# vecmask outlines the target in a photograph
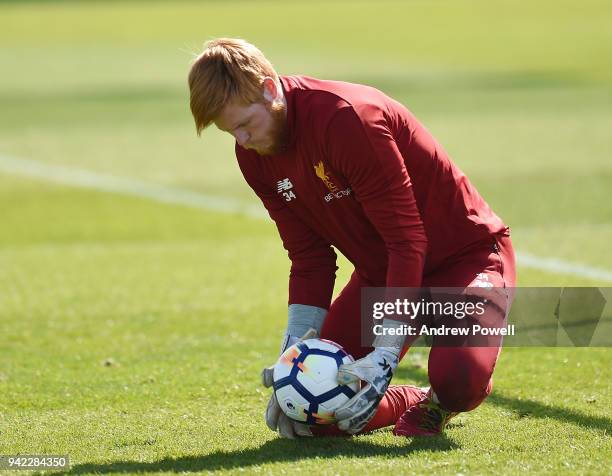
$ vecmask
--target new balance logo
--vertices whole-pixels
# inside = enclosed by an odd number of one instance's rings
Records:
[[[292,189],[293,185],[288,177],[283,179],[278,181],[277,184],[277,193],[282,194],[285,200],[286,201],[290,201],[293,199],[297,198],[295,194]]]

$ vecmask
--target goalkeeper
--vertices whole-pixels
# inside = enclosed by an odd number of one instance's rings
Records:
[[[339,343],[358,360],[341,368],[340,382],[363,381],[366,386],[336,413],[340,432],[354,434],[392,425],[397,436],[438,435],[453,415],[475,409],[491,392],[493,372],[502,344],[486,347],[446,347],[434,338],[428,364],[429,387],[389,386],[392,375],[410,343],[398,338],[372,348],[361,345],[360,302],[362,287],[514,287],[516,266],[508,229],[435,139],[405,107],[372,87],[300,76],[279,76],[265,56],[253,45],[238,39],[217,39],[209,42],[194,62],[189,74],[190,105],[198,133],[211,124],[235,137],[235,153],[244,178],[263,203],[275,223],[290,260],[288,323],[283,349],[313,327],[321,336]],[[310,436],[314,430],[286,419],[273,396],[265,413],[268,426],[285,437]],[[336,265],[335,247],[356,266],[351,278],[337,298],[332,302]],[[264,384],[270,384],[269,372],[264,371]]]

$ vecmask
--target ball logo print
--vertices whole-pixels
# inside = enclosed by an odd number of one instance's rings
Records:
[[[343,364],[354,362],[353,358],[337,344],[331,341],[323,339],[309,339],[289,347],[280,357],[274,368],[274,381],[273,385],[279,405],[285,414],[293,420],[310,425],[327,425],[335,423],[334,412],[347,401],[354,396],[359,389],[359,384],[339,385],[337,381],[338,368]]]

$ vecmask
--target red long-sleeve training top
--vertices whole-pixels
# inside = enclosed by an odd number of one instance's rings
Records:
[[[244,177],[259,197],[275,222],[291,262],[289,285],[289,304],[303,304],[329,308],[335,279],[336,259],[332,244],[353,263],[359,273],[374,286],[419,287],[423,276],[438,269],[468,246],[496,234],[507,233],[507,229],[433,137],[404,106],[374,88],[350,83],[320,80],[303,76],[283,76],[281,80],[287,103],[289,146],[283,153],[272,156],[261,156],[236,144],[236,156]]]

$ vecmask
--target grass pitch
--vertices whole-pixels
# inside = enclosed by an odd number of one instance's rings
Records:
[[[335,474],[380,473],[418,474],[547,473],[607,474],[611,469],[611,353],[609,349],[544,348],[504,349],[497,367],[495,391],[481,407],[454,420],[442,438],[399,439],[384,430],[350,439],[280,440],[263,425],[262,413],[269,394],[259,386],[259,370],[274,361],[284,323],[288,262],[271,222],[62,185],[0,171],[0,454],[70,454],[73,474],[116,473],[234,472]],[[208,37],[241,36],[260,46],[282,73],[300,73],[372,84],[399,99],[418,115],[512,229],[518,251],[609,270],[612,266],[608,243],[612,240],[612,166],[609,159],[612,124],[612,39],[609,27],[612,11],[606,2],[533,2],[518,9],[504,2],[465,1],[449,2],[334,2],[281,4],[273,2],[0,2],[0,154],[108,174],[248,202],[255,201],[236,168],[230,139],[212,129],[197,141],[188,111],[185,77],[190,57]],[[518,265],[519,285],[611,285],[600,280]],[[398,369],[395,382],[426,384],[427,349],[414,349]],[[345,282],[352,269],[342,260],[336,288]]]

